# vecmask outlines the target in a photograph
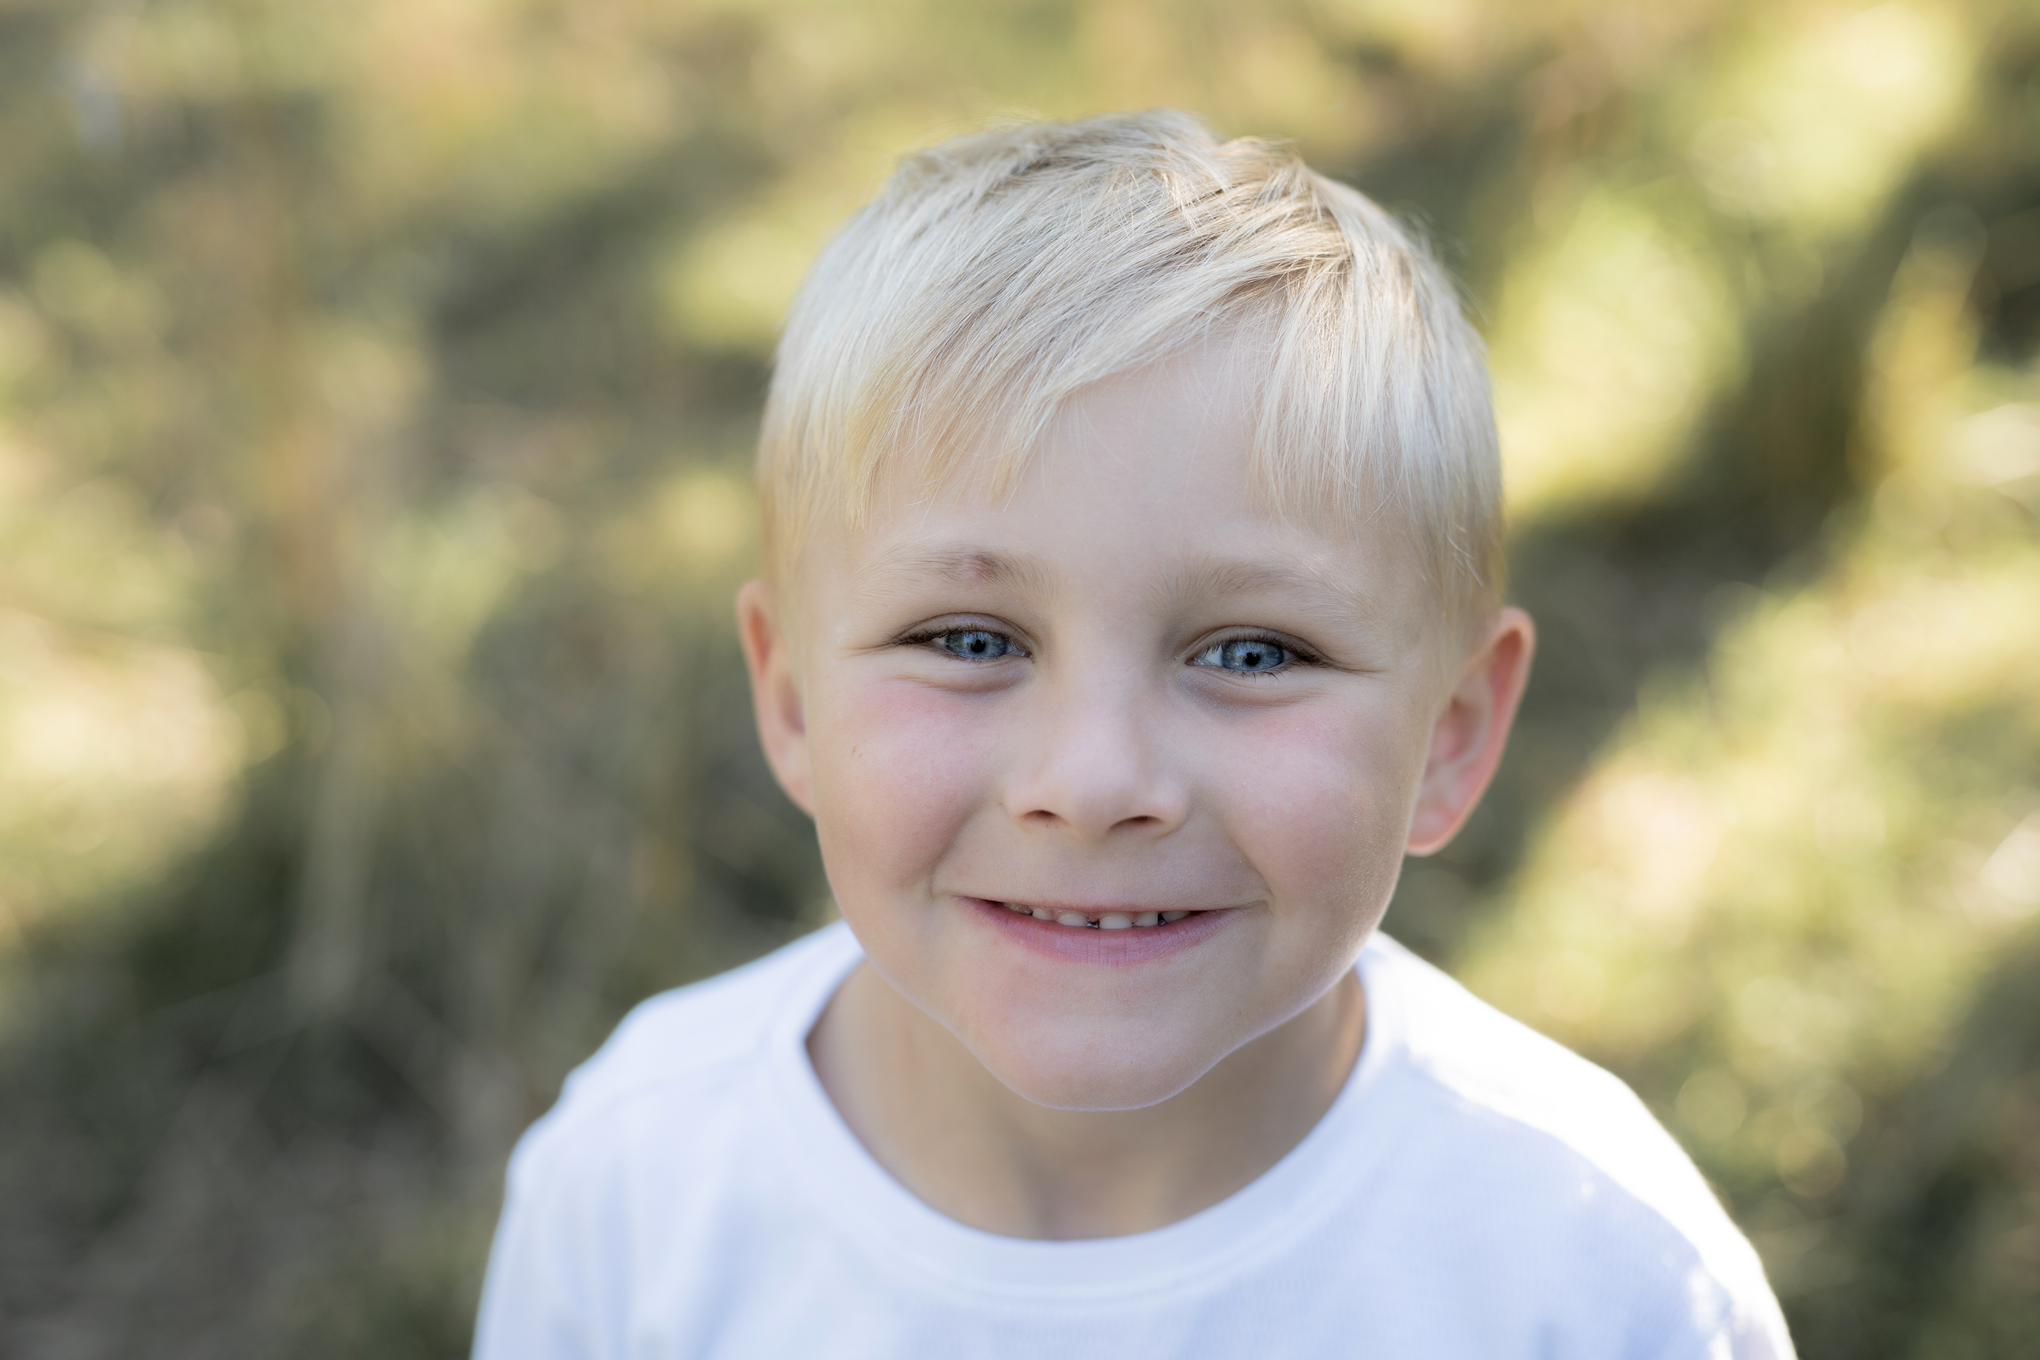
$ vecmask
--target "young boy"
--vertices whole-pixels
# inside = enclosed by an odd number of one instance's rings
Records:
[[[478,1357],[980,1356],[1789,1357],[1790,1343],[1756,1258],[1675,1144],[1618,1081],[1504,1017],[1376,932],[1405,854],[1438,850],[1470,812],[1498,762],[1533,650],[1529,618],[1500,604],[1499,474],[1481,350],[1440,271],[1378,207],[1262,141],[1217,142],[1192,119],[1164,112],[993,132],[914,155],[821,256],[787,324],[760,447],[768,568],[737,600],[764,748],[782,786],[814,819],[842,922],[739,971],[641,1005],[519,1146],[481,1308]]]

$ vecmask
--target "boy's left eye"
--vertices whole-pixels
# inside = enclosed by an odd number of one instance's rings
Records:
[[[1012,639],[1002,634],[984,629],[949,629],[929,638],[946,653],[964,659],[977,661],[998,659],[1017,653],[1019,649]]]
[[[1296,658],[1293,652],[1278,642],[1265,638],[1237,638],[1213,644],[1199,652],[1192,660],[1193,665],[1208,666],[1242,674],[1259,674],[1279,670]]]

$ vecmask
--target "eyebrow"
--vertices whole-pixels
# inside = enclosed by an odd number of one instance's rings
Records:
[[[1254,561],[1219,560],[1193,564],[1167,576],[1156,589],[1157,603],[1195,599],[1223,599],[1239,596],[1275,595],[1300,596],[1313,603],[1323,602],[1344,618],[1368,626],[1382,621],[1378,603],[1365,592],[1307,567]]]
[[[1276,595],[1302,598],[1307,605],[1325,608],[1339,621],[1373,626],[1382,620],[1378,604],[1363,592],[1306,566],[1235,559],[1219,559],[1190,564],[1165,576],[1153,589],[1152,602],[1164,608],[1189,600],[1222,600],[1234,597]],[[962,545],[904,551],[885,557],[860,574],[859,594],[884,595],[912,580],[932,577],[978,587],[1008,586],[1031,592],[1047,592],[1053,576],[1044,563],[1031,555],[1006,553],[974,546]]]
[[[965,546],[910,550],[884,557],[860,574],[859,593],[882,593],[903,580],[934,577],[963,585],[988,586],[1010,585],[1037,591],[1045,588],[1050,574],[1036,558]]]

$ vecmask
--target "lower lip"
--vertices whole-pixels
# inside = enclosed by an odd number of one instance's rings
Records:
[[[1135,966],[1173,957],[1199,945],[1226,927],[1235,913],[1232,909],[1201,910],[1174,922],[1148,927],[1131,927],[1114,930],[1066,926],[1014,911],[1002,903],[976,898],[961,898],[961,903],[989,926],[1002,932],[1011,941],[1040,955],[1061,962],[1119,967]]]

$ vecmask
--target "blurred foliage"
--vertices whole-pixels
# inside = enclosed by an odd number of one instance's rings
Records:
[[[754,551],[745,466],[776,321],[814,248],[904,149],[999,115],[1177,104],[1230,131],[1292,136],[1314,163],[1427,222],[1464,278],[1490,338],[1512,487],[1516,592],[1542,621],[1545,644],[1514,752],[1486,808],[1450,851],[1407,872],[1391,927],[1502,1004],[1624,1074],[1681,1135],[1762,1249],[1808,1357],[2017,1356],[2040,1330],[2040,100],[2040,15],[2009,0],[1509,5],[1461,0],[1000,0],[966,8],[908,0],[360,0],[0,0],[0,1108],[0,1349],[24,1355],[451,1355],[462,1351],[507,1146],[632,1000],[762,952],[828,913],[811,835],[756,757],[727,607]]]

